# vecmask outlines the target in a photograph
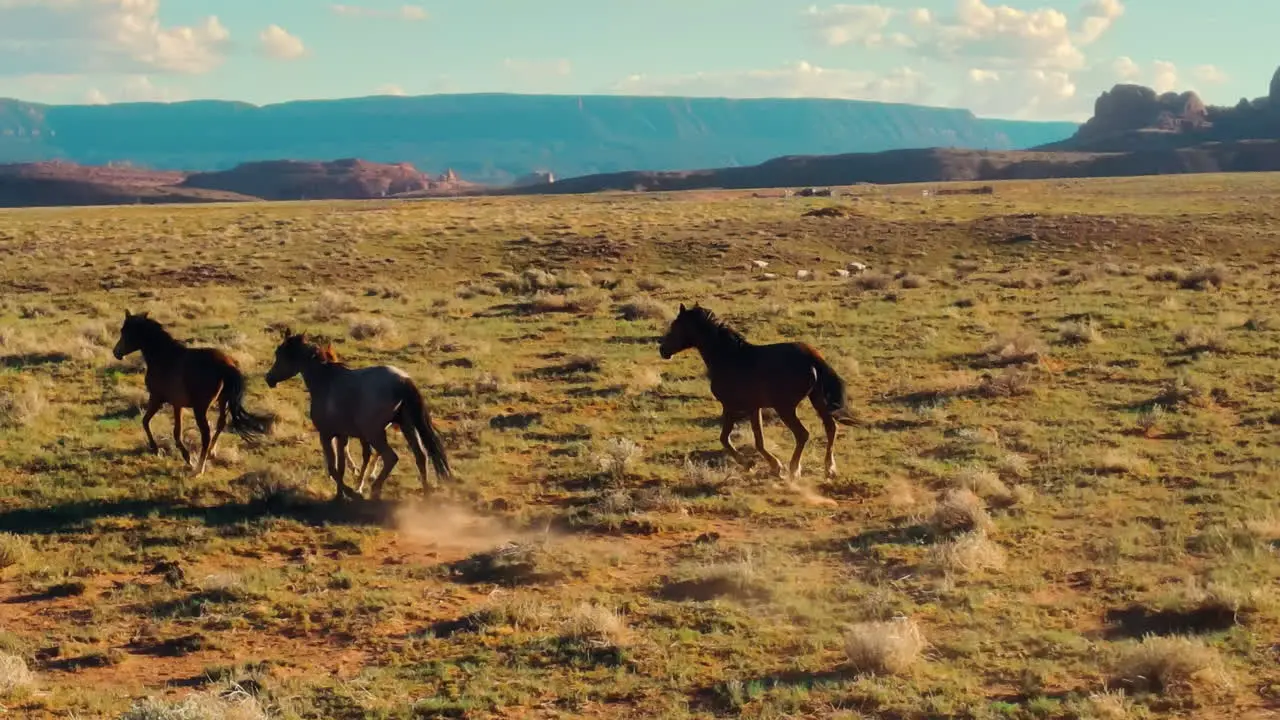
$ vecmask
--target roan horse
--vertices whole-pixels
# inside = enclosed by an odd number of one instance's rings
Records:
[[[196,477],[203,473],[207,459],[215,450],[219,437],[226,428],[247,439],[254,439],[270,432],[273,419],[249,413],[244,407],[245,379],[233,359],[220,350],[209,348],[191,348],[175,338],[145,312],[133,315],[126,309],[119,339],[113,350],[114,357],[119,360],[136,351],[141,351],[146,366],[145,384],[150,396],[141,422],[151,451],[158,454],[159,448],[150,428],[150,420],[166,404],[172,405],[174,417],[173,438],[186,464],[192,466],[191,456],[182,439],[181,412],[183,408],[191,407],[201,438],[201,449],[198,461],[193,465]],[[212,437],[206,411],[217,401],[219,414]]]
[[[756,448],[778,474],[785,478],[781,462],[765,449],[762,428],[762,408],[772,408],[795,436],[796,446],[790,462],[790,477],[798,480],[802,454],[810,435],[796,415],[796,407],[807,395],[822,420],[827,436],[826,471],[828,478],[836,474],[833,448],[837,433],[837,419],[846,424],[852,424],[847,414],[844,382],[812,346],[795,342],[755,345],[715,316],[710,310],[698,306],[688,309],[682,304],[678,315],[661,341],[659,351],[665,360],[688,348],[696,348],[705,362],[712,392],[723,407],[721,441],[729,454],[743,465],[749,467],[747,460],[734,446],[731,439],[732,427],[742,419],[750,418]]]
[[[437,475],[448,480],[452,477],[444,447],[432,423],[425,401],[413,380],[398,368],[387,366],[352,368],[340,362],[330,348],[322,348],[308,340],[307,336],[284,329],[282,341],[275,352],[275,362],[265,377],[270,388],[300,373],[311,397],[310,410],[311,418],[320,438],[327,469],[337,486],[334,502],[350,496],[361,497],[344,484],[348,440],[353,437],[375,450],[384,464],[372,487],[372,499],[380,498],[383,485],[399,460],[388,443],[385,429],[393,423],[399,427],[415,457],[424,494],[429,494],[426,465],[429,458]],[[366,451],[365,466],[370,454]]]

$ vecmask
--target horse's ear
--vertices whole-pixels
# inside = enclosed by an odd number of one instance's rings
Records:
[[[132,315],[129,309],[127,307],[124,312],[125,312],[125,319],[127,320],[132,317]]]
[[[685,305],[681,302],[680,309],[680,313],[684,313],[687,312]]]

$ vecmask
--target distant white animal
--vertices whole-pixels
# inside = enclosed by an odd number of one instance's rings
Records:
[[[758,269],[763,269],[769,266],[769,262],[762,260],[753,260],[752,263],[753,266]]]
[[[851,272],[860,273],[864,272],[869,269],[867,265],[856,261],[852,261],[847,264],[848,271],[849,269]]]

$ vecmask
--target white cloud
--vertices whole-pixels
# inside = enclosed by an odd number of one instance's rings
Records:
[[[572,63],[566,59],[537,60],[525,59],[505,58],[502,64],[503,69],[509,73],[527,79],[542,79],[550,77],[557,77],[562,78],[570,76],[573,70]]]
[[[803,61],[777,69],[735,72],[705,73],[663,77],[634,75],[614,86],[613,90],[625,94],[749,98],[786,98],[809,97],[871,100],[891,102],[923,102],[934,90],[924,74],[905,67],[883,74],[852,70],[825,69]]]
[[[429,19],[429,13],[422,7],[418,5],[406,4],[393,11],[346,4],[331,4],[330,9],[336,14],[351,17],[390,19],[398,19],[412,21],[424,21]]]
[[[1166,61],[1156,61],[1153,65],[1153,74],[1152,86],[1155,91],[1159,93],[1171,92],[1178,88],[1179,80],[1179,76],[1177,68],[1174,63]]]
[[[1199,65],[1193,71],[1193,77],[1198,81],[1210,85],[1222,84],[1230,80],[1229,76],[1222,70],[1214,65]]]
[[[1112,63],[1112,69],[1117,79],[1124,81],[1132,81],[1141,77],[1142,71],[1139,65],[1129,57],[1125,56],[1121,56]]]
[[[1078,119],[1086,113],[1085,106],[1093,99],[1080,97],[1077,86],[1070,73],[1043,69],[993,71],[971,68],[958,95],[951,100],[951,104],[969,109],[981,116],[1028,119],[1063,118]]]
[[[812,5],[805,13],[811,25],[823,43],[832,47],[855,44],[873,47],[883,45],[885,41],[884,31],[896,12],[892,9],[876,5],[846,5],[840,4],[827,9],[819,9]]]
[[[380,86],[375,90],[375,94],[380,95],[405,96],[406,94],[403,88],[395,84],[385,84]]]
[[[956,0],[954,13],[946,17],[938,16],[928,9],[919,8],[903,13],[881,5],[834,5],[824,9],[809,7],[803,15],[823,44],[830,46],[854,45],[911,49],[922,56],[952,62],[963,60],[976,61],[987,67],[1065,71],[1080,70],[1088,65],[1084,49],[1101,38],[1125,12],[1121,0],[1088,0],[1073,19],[1053,6],[1025,10],[1002,5],[988,5],[985,0]]]
[[[156,85],[149,76],[142,75],[133,75],[125,78],[120,82],[108,87],[107,92],[97,86],[89,89],[85,94],[85,102],[94,105],[113,103],[158,102],[171,102],[186,99],[186,95],[171,88]]]
[[[106,95],[97,88],[91,88],[85,95],[85,104],[92,105],[104,105],[110,102]]]
[[[306,47],[301,39],[291,34],[280,26],[273,24],[259,34],[260,50],[269,57],[281,60],[294,60],[306,55]]]
[[[155,72],[196,74],[211,71],[223,61],[230,34],[215,15],[189,26],[163,26],[159,18],[160,0],[0,0],[0,75]]]

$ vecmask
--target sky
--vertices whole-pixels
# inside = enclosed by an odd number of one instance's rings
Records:
[[[1280,24],[1280,4],[1271,0],[1067,0],[885,0],[877,5],[789,0],[538,0],[349,0],[341,4],[315,0],[0,0],[0,96],[54,104],[224,99],[263,104],[301,99],[478,92],[847,98],[967,108],[984,117],[1081,121],[1090,115],[1097,94],[1119,82],[1133,82],[1164,90],[1194,90],[1212,104],[1235,104],[1240,98],[1264,96],[1280,58],[1262,55]]]

